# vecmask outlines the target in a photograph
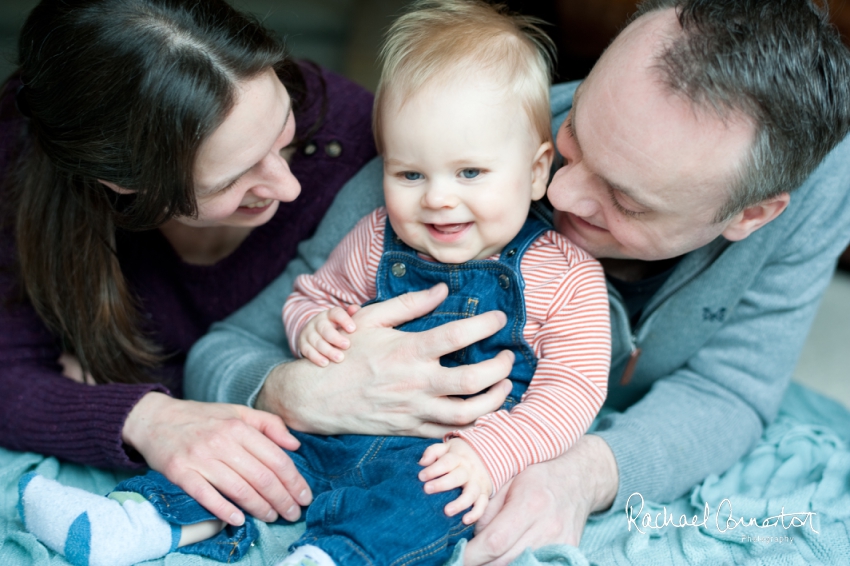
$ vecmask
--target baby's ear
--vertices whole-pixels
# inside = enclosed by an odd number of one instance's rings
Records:
[[[540,199],[545,195],[549,179],[550,170],[554,155],[554,149],[551,141],[546,141],[541,144],[536,153],[533,159],[532,166],[532,200],[536,201]]]

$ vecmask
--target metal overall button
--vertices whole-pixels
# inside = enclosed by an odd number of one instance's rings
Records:
[[[513,257],[516,253],[516,248],[512,248],[506,252],[507,257]]]
[[[399,262],[393,264],[391,268],[392,274],[396,277],[403,277],[406,273],[406,267],[404,263]]]
[[[325,147],[325,153],[330,157],[335,158],[340,156],[342,152],[342,148],[341,143],[335,140],[328,143]]]
[[[503,289],[508,289],[510,286],[510,280],[508,276],[504,274],[500,274],[498,278],[499,284]]]

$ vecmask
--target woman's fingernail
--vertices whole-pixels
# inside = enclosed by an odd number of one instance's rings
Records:
[[[245,520],[244,515],[238,512],[235,512],[230,515],[229,522],[232,525],[236,526],[240,526],[244,524]]]
[[[278,516],[277,512],[273,510],[270,510],[265,519],[265,522],[269,523],[273,522],[277,520]]]
[[[300,509],[297,505],[293,505],[283,514],[287,519],[291,521],[297,519],[300,514]]]
[[[304,489],[301,493],[300,491],[299,498],[305,505],[311,503],[312,499],[309,494],[308,490]]]

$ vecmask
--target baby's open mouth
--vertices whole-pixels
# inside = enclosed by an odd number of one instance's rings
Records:
[[[456,223],[454,224],[429,224],[429,227],[438,232],[445,234],[451,234],[459,232],[463,230],[472,223]]]

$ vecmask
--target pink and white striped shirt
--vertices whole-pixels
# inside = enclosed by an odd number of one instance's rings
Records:
[[[604,273],[599,263],[554,230],[549,230],[533,242],[521,260],[520,269],[525,282],[526,322],[523,335],[538,359],[537,369],[521,402],[509,411],[502,410],[479,417],[472,428],[453,432],[446,437],[460,437],[470,444],[484,461],[494,485],[494,492],[529,465],[555,458],[570,448],[587,429],[603,404],[607,389],[611,345],[608,301]],[[283,310],[283,319],[292,351],[299,355],[297,340],[300,332],[311,318],[331,307],[365,303],[376,296],[376,273],[383,250],[386,209],[379,208],[359,222],[334,250],[325,265],[313,274],[299,276]],[[488,259],[499,259],[497,254]]]

